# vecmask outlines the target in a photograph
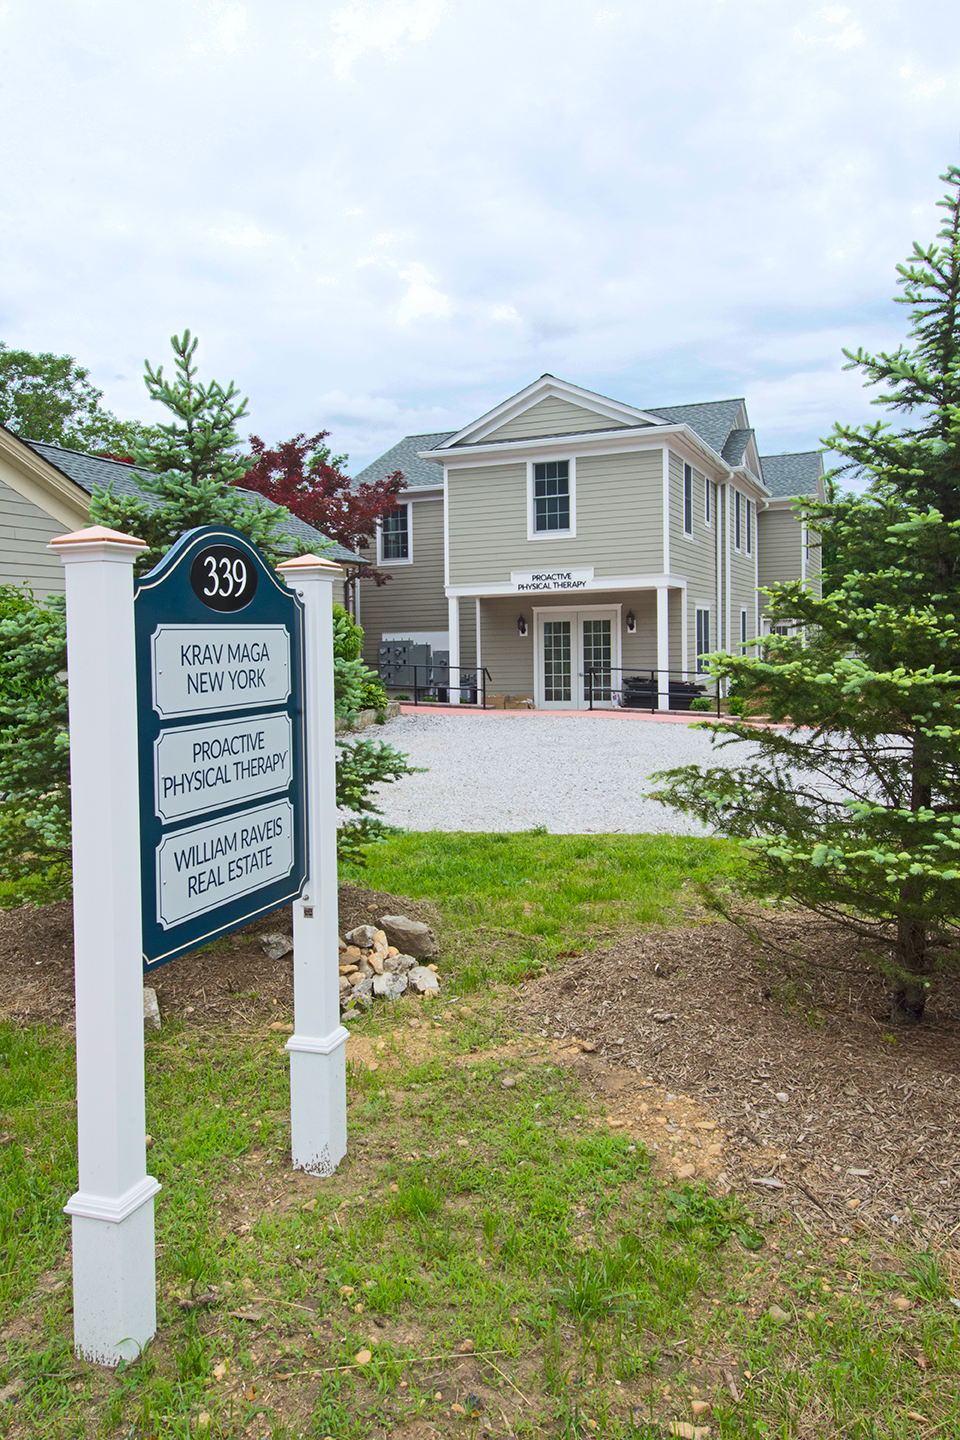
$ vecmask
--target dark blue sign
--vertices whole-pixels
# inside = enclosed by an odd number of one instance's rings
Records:
[[[135,584],[139,746],[143,948],[144,970],[155,968],[288,903],[300,893],[306,873],[306,802],[304,784],[303,607],[246,537],[228,527],[203,527],[185,534],[150,573]]]

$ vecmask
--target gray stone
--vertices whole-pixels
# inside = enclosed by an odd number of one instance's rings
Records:
[[[293,941],[291,937],[279,932],[271,932],[261,935],[260,940],[261,947],[265,955],[271,960],[276,960],[293,951]]]
[[[438,992],[440,987],[438,976],[426,966],[417,965],[408,971],[407,978],[411,986],[421,994]]]
[[[383,916],[380,923],[389,943],[400,951],[418,959],[429,958],[437,954],[439,947],[434,933],[429,926],[422,922],[414,921],[402,916]]]
[[[373,979],[372,985],[374,995],[381,996],[389,1000],[397,1000],[408,987],[408,977],[404,975],[392,974],[388,972]]]
[[[376,927],[368,924],[356,927],[344,936],[346,941],[361,948],[369,948],[373,946],[376,934]]]
[[[155,989],[144,986],[143,991],[143,1022],[145,1031],[161,1032],[162,1024]]]

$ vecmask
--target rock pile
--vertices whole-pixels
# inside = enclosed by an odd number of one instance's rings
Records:
[[[395,1001],[408,990],[430,997],[438,993],[440,986],[436,965],[420,963],[438,953],[437,939],[428,925],[401,916],[382,916],[379,927],[366,923],[349,931],[340,940],[340,1010],[346,1015],[371,1006],[376,997]]]

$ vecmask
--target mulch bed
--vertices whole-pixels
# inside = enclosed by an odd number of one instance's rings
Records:
[[[945,1243],[960,1229],[960,975],[936,979],[923,1026],[891,1029],[884,984],[842,932],[809,916],[781,916],[757,922],[769,948],[761,948],[731,923],[711,923],[671,930],[650,929],[612,942],[526,985],[513,1006],[520,1030],[544,1037],[608,1104],[615,1099],[638,1120],[654,1085],[664,1104],[674,1095],[717,1121],[723,1160],[697,1172],[754,1196],[766,1209],[786,1207],[812,1230],[861,1228],[893,1236],[915,1228]],[[151,974],[162,1013],[242,1029],[293,1003],[291,958],[268,961],[258,941],[265,931],[293,932],[289,908]],[[72,922],[67,902],[38,909],[28,905],[0,914],[0,1012],[20,1023],[73,1024]],[[343,886],[340,893],[340,932],[392,912],[437,924],[432,907],[387,894]]]

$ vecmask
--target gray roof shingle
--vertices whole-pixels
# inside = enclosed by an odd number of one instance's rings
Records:
[[[733,467],[737,467],[743,463],[748,444],[755,431],[751,429],[733,429],[728,436],[721,451],[722,458]]]
[[[817,481],[822,472],[822,451],[793,453],[760,457],[764,481],[773,498],[817,494]]]
[[[642,407],[649,413],[661,417],[669,424],[686,424],[718,454],[723,454],[723,448],[731,434],[744,404],[742,397],[726,400],[675,406],[654,406]]]
[[[373,483],[387,478],[399,469],[403,473],[407,489],[433,487],[442,485],[442,470],[437,464],[419,458],[419,451],[437,448],[451,438],[458,431],[449,431],[407,436],[353,477],[355,483]]]
[[[40,442],[23,440],[29,447],[88,493],[96,487],[106,489],[111,483],[115,494],[133,496],[149,503],[153,497],[139,485],[139,478],[150,473],[130,464],[102,458]],[[291,539],[291,553],[315,548],[322,543],[328,547],[323,551],[326,556],[339,562],[362,563],[362,558],[344,546],[330,540],[313,527],[292,514],[284,523],[283,531]],[[271,502],[254,492],[238,487],[238,493],[252,502],[270,507]]]

